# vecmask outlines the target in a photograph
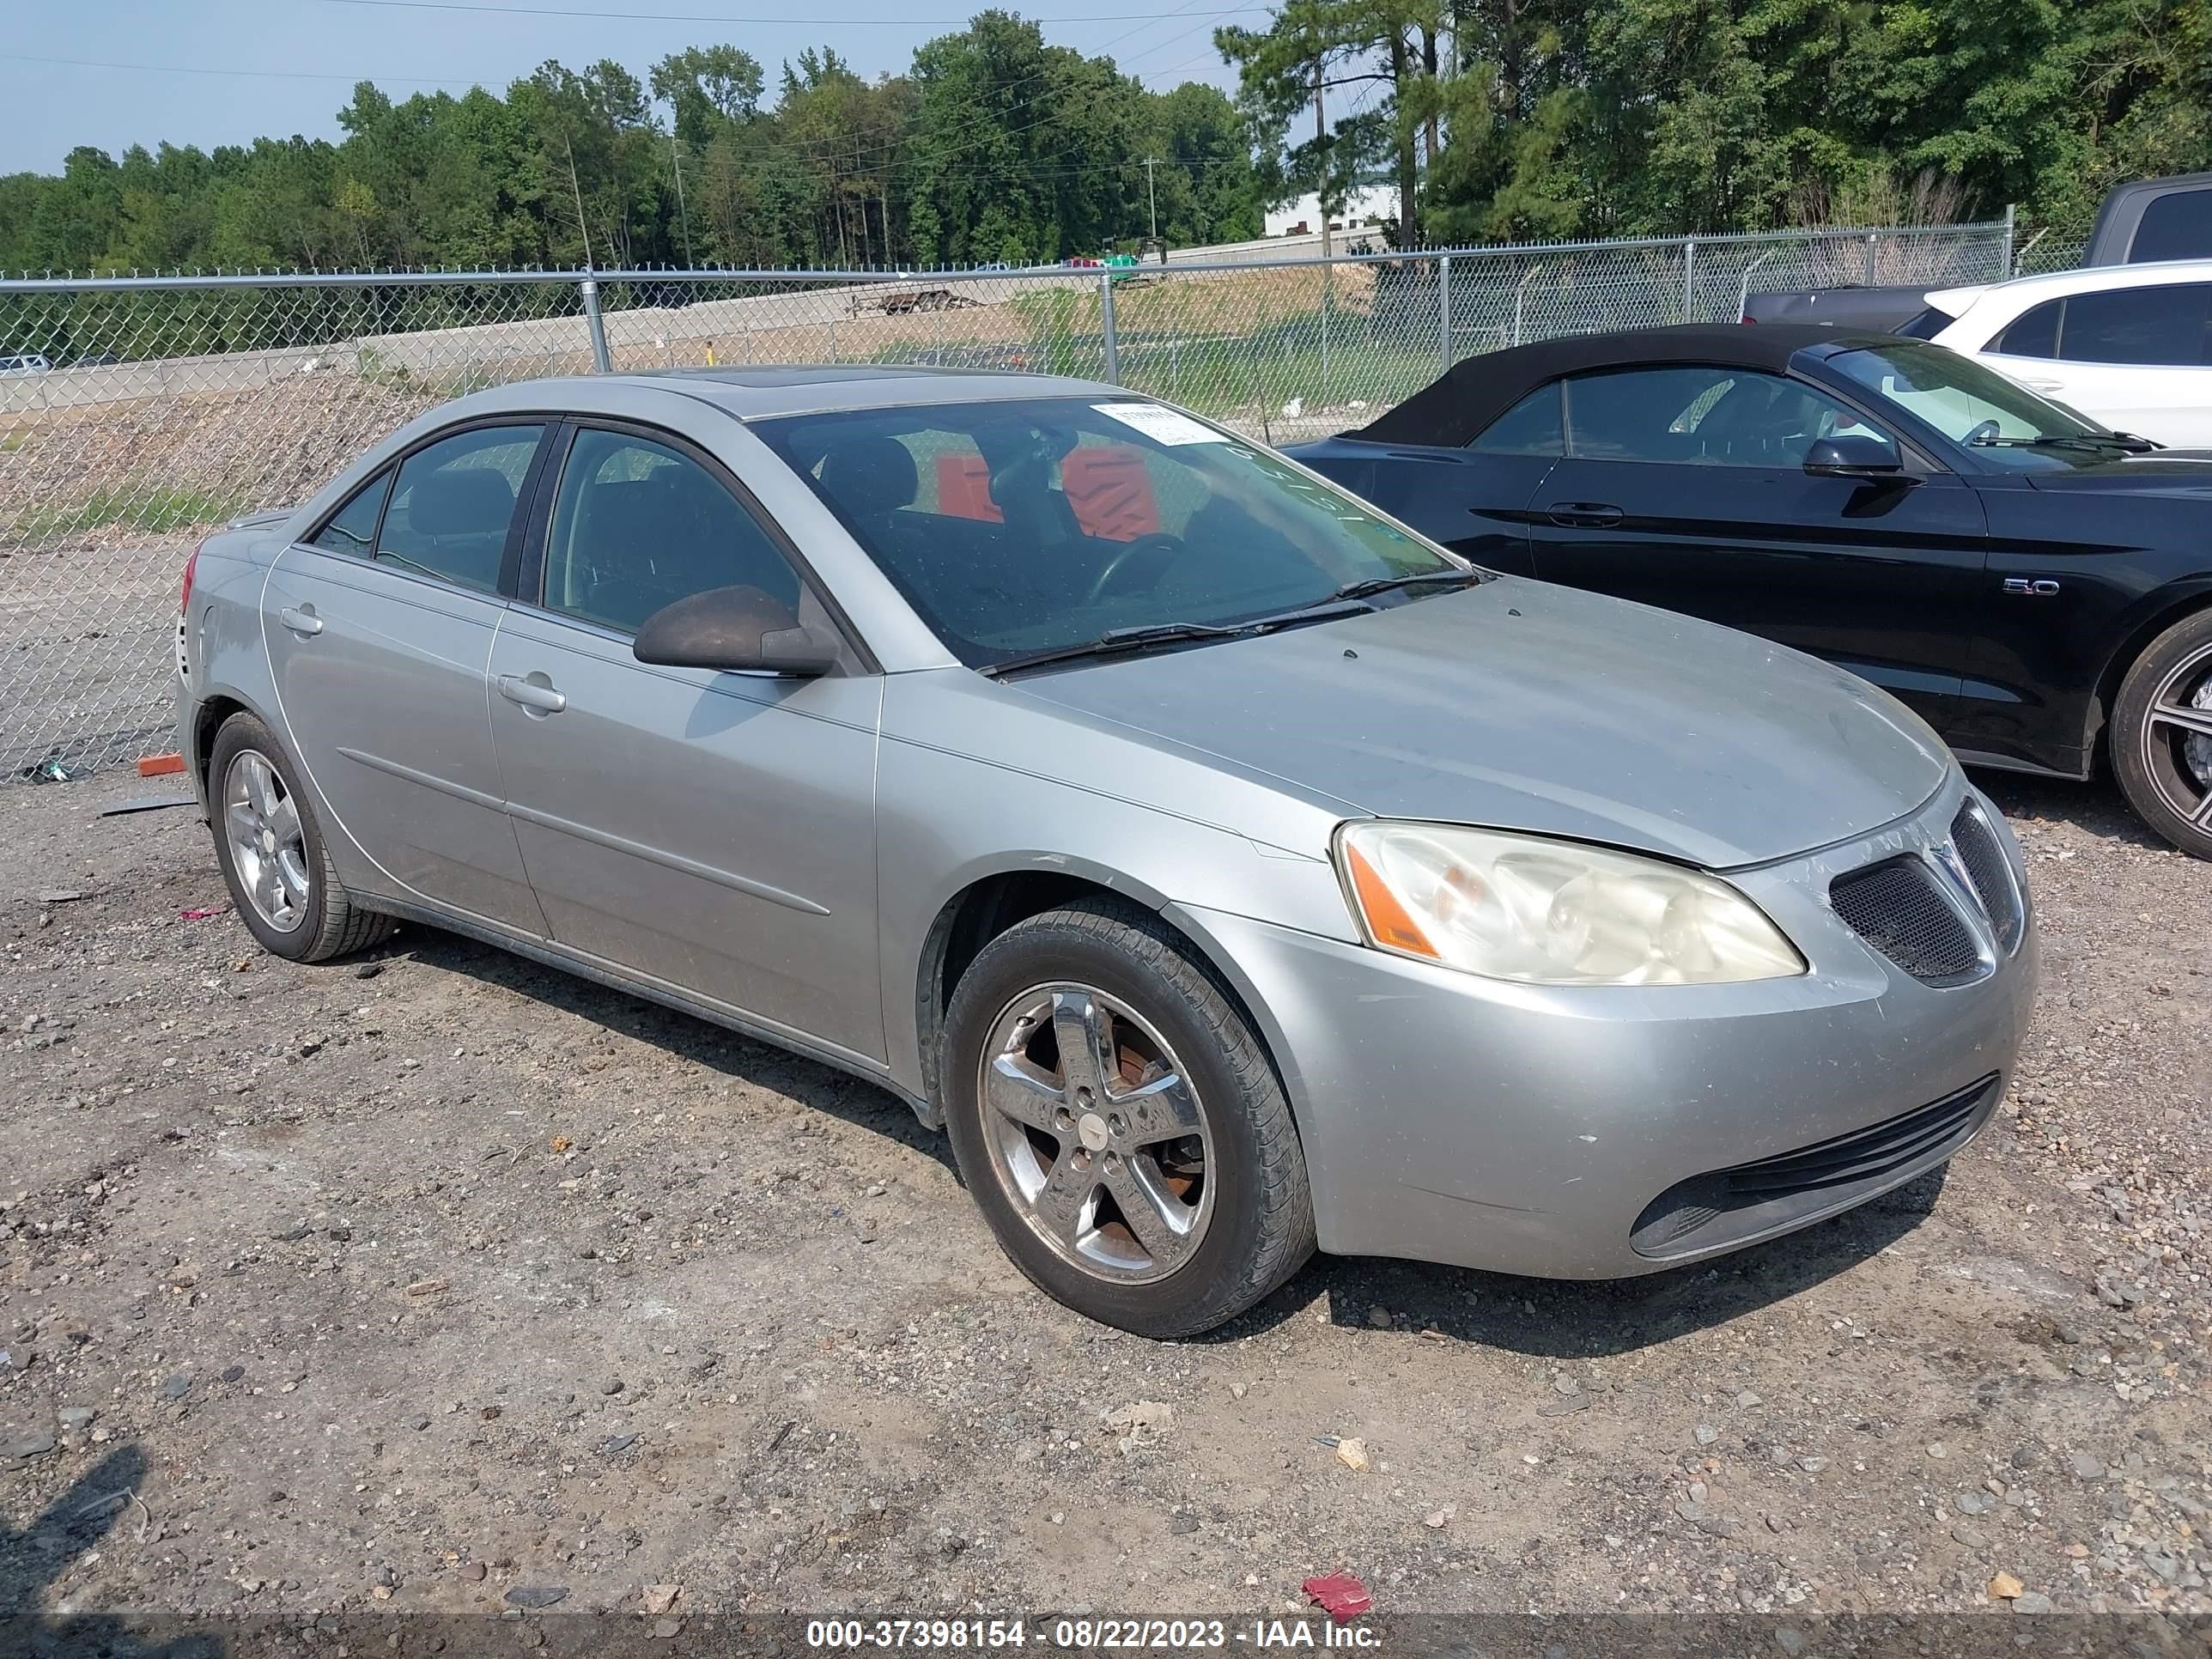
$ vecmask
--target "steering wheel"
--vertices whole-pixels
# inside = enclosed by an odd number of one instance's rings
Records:
[[[2001,427],[1997,420],[1992,418],[1982,421],[1968,430],[1963,436],[1961,442],[1970,446],[1998,437],[2001,434]]]
[[[1086,605],[1097,603],[1125,572],[1134,571],[1142,574],[1149,567],[1149,580],[1143,585],[1147,590],[1157,585],[1185,544],[1178,538],[1168,533],[1158,532],[1137,537],[1111,557],[1092,582],[1084,598]]]

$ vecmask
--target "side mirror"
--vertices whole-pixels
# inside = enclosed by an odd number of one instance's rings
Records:
[[[1904,476],[1901,459],[1896,447],[1886,439],[1867,434],[1849,434],[1815,440],[1807,450],[1802,470],[1809,475],[1854,478],[1899,478]]]
[[[636,635],[632,653],[641,663],[731,672],[768,672],[798,677],[821,677],[835,671],[842,659],[837,640],[802,624],[788,607],[757,588],[741,586],[705,591],[678,600],[648,617]]]

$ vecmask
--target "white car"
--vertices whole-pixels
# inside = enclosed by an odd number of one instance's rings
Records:
[[[2212,258],[2088,268],[1929,293],[1926,311],[1899,331],[1973,356],[2009,377],[2112,428],[2175,447],[2212,449]]]
[[[43,354],[0,355],[0,376],[9,377],[23,376],[46,373],[52,368],[49,361]]]

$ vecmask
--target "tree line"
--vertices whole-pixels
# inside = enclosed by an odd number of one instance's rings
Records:
[[[1242,99],[1264,161],[1333,198],[1377,172],[1399,183],[1411,240],[1441,244],[1764,229],[1804,224],[1879,224],[1996,216],[2014,204],[2033,222],[2079,231],[2114,182],[2212,167],[2212,0],[1284,0],[1267,29],[1218,31],[1224,57],[1241,66]]]
[[[1024,264],[1130,247],[1153,232],[1171,245],[1256,236],[1267,206],[1316,188],[1334,204],[1364,180],[1394,183],[1406,208],[1394,234],[1403,246],[1992,216],[2015,203],[2035,222],[2079,228],[2112,182],[2212,165],[2212,0],[1284,0],[1265,29],[1220,28],[1215,42],[1240,76],[1237,99],[1198,82],[1154,94],[1107,59],[1046,44],[1038,24],[995,9],[917,49],[905,73],[866,78],[828,46],[782,64],[772,98],[761,62],[735,45],[690,48],[654,63],[643,81],[612,60],[573,70],[552,61],[505,89],[392,98],[364,82],[339,115],[339,141],[264,138],[246,147],[74,149],[59,173],[0,177],[0,270],[702,266],[776,267]]]
[[[364,81],[338,115],[339,141],[263,138],[248,146],[71,150],[59,174],[0,177],[0,271],[92,270],[706,266],[804,268],[1033,263],[1097,253],[1157,231],[1170,244],[1240,240],[1261,233],[1261,202],[1243,118],[1226,94],[1194,82],[1157,94],[1103,58],[1046,44],[1037,24],[994,10],[919,48],[906,74],[864,78],[833,48],[807,50],[783,64],[772,102],[761,62],[735,45],[690,48],[653,64],[644,81],[613,60],[573,70],[550,61],[505,89],[416,94],[398,102]]]

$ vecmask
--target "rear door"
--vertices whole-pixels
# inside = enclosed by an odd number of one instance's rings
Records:
[[[287,736],[334,824],[407,894],[539,936],[545,928],[501,802],[486,702],[486,669],[505,603],[498,590],[520,548],[517,507],[546,430],[544,422],[498,422],[471,426],[419,447],[353,495],[305,542],[284,550],[271,568],[263,604],[263,629]]]
[[[638,626],[668,603],[710,588],[750,585],[832,632],[836,627],[779,537],[717,463],[678,437],[647,427],[578,424],[560,461],[547,470],[545,523],[490,659],[491,717],[509,814],[553,939],[578,951],[868,1060],[885,1054],[877,955],[873,787],[881,678],[867,672],[814,679],[647,665],[631,650]]]
[[[1941,729],[1953,716],[1982,605],[1987,535],[1977,495],[1838,400],[1796,380],[1729,367],[1670,366],[1587,374],[1564,384],[1567,456],[1545,478],[1531,512],[1537,575],[1741,628],[1825,658],[1899,696]],[[1808,475],[1802,463],[1815,438],[1865,433],[1888,441],[1905,465],[1898,478],[1871,481]]]

